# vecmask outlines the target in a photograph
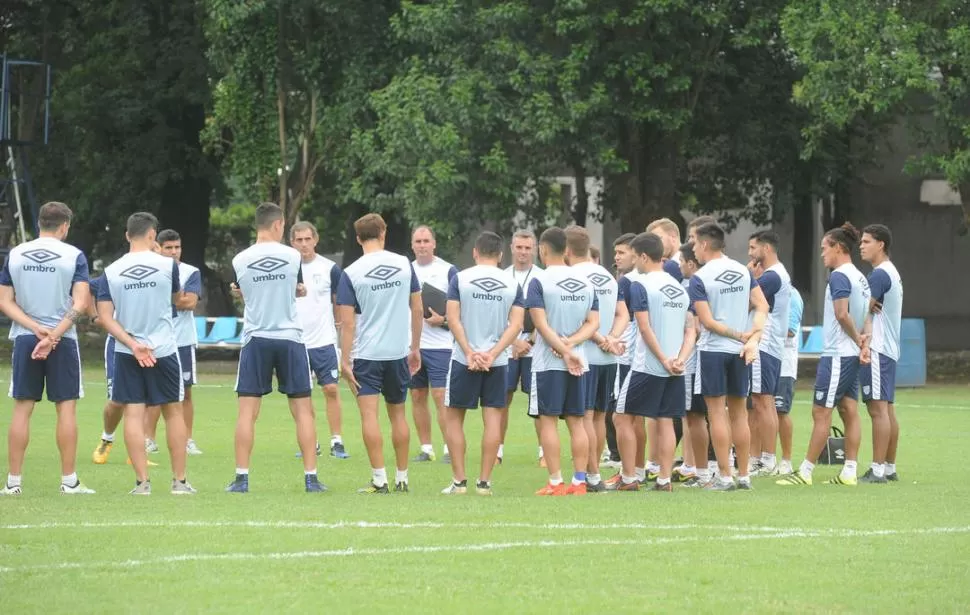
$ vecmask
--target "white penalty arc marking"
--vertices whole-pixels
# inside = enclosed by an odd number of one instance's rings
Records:
[[[207,561],[277,561],[336,558],[340,557],[421,554],[450,552],[463,553],[476,553],[523,549],[584,547],[589,546],[648,546],[664,544],[696,542],[721,542],[810,538],[856,538],[927,534],[961,534],[970,532],[970,526],[964,527],[944,527],[907,530],[796,530],[768,533],[740,533],[717,536],[660,537],[651,539],[629,540],[598,539],[557,541],[552,540],[525,541],[433,546],[416,546],[392,548],[349,548],[313,551],[226,553],[193,553],[119,561],[99,561],[65,562],[14,567],[8,566],[0,567],[0,574],[7,574],[99,568],[104,569],[128,569],[136,567]]]
[[[330,530],[355,529],[397,530],[420,529],[453,529],[458,530],[479,529],[580,530],[645,530],[668,531],[715,531],[773,533],[790,531],[790,528],[735,525],[673,524],[651,524],[639,523],[617,524],[502,522],[488,523],[400,522],[345,521],[329,522],[299,521],[158,521],[132,520],[115,522],[49,522],[33,524],[16,524],[0,525],[0,530],[97,529],[148,528],[170,529],[177,528],[239,528],[262,529],[313,529]]]

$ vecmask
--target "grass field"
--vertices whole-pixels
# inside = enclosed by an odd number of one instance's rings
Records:
[[[97,496],[61,497],[52,406],[43,403],[35,413],[24,478],[25,495],[0,500],[0,613],[263,612],[505,612],[969,612],[970,588],[966,582],[970,553],[970,486],[957,471],[970,435],[970,386],[953,386],[900,392],[897,403],[902,430],[898,467],[902,482],[885,486],[782,488],[767,479],[756,480],[754,492],[714,493],[678,489],[672,494],[623,493],[581,498],[538,498],[531,494],[545,482],[545,471],[535,465],[534,433],[519,396],[513,410],[505,463],[494,475],[495,497],[438,495],[450,479],[450,469],[440,462],[411,466],[411,494],[374,497],[355,495],[370,478],[352,398],[345,394],[345,440],[352,458],[343,462],[321,457],[320,473],[331,493],[305,495],[292,424],[282,396],[267,397],[259,423],[249,496],[227,495],[222,488],[232,479],[235,408],[230,376],[205,376],[197,392],[196,440],[206,454],[190,458],[189,477],[200,493],[191,499],[168,496],[167,452],[154,456],[156,493],[148,499],[126,496],[134,480],[120,444],[106,466],[93,466],[89,457],[100,436],[103,389],[97,371],[86,376],[88,396],[80,405],[79,475]],[[795,411],[795,465],[806,444],[810,397],[800,390]],[[469,421],[471,478],[477,476],[479,421]],[[867,423],[865,419],[860,474],[869,463]],[[0,444],[0,472],[6,473],[6,438]],[[10,402],[0,414],[0,429],[7,432]],[[816,482],[835,474],[835,467],[816,470]],[[317,392],[318,424],[325,430],[321,397]]]

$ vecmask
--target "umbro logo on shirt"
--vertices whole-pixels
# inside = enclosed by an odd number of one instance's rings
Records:
[[[720,294],[740,292],[745,290],[744,285],[737,285],[743,279],[744,275],[738,272],[727,270],[715,277],[714,280],[725,285],[725,288],[720,289]]]
[[[132,283],[127,283],[122,287],[126,290],[148,288],[157,286],[156,281],[143,281],[148,277],[158,272],[158,269],[147,265],[139,264],[127,268],[119,274],[120,276],[135,281]]]
[[[588,286],[583,282],[573,278],[565,278],[555,284],[565,291],[571,294],[565,295],[561,295],[561,301],[582,301],[587,298],[583,295],[575,294],[580,291],[585,290]]]
[[[682,300],[685,293],[682,287],[678,285],[667,284],[660,288],[660,292],[666,296],[668,300],[663,302],[663,306],[666,307],[683,308],[684,304]]]
[[[604,288],[608,283],[612,281],[613,277],[600,273],[593,273],[588,276],[588,278],[595,288],[595,292],[599,295],[613,295],[612,289]]]
[[[500,301],[504,298],[500,295],[491,294],[497,291],[506,289],[507,285],[497,279],[489,277],[484,277],[470,281],[470,283],[483,291],[482,293],[476,292],[471,293],[473,298],[478,299],[492,301]]]
[[[52,266],[45,266],[45,264],[53,260],[60,258],[60,255],[48,249],[40,248],[23,252],[23,256],[35,263],[34,265],[24,264],[23,271],[44,272],[55,272],[56,268]]]
[[[382,290],[401,286],[401,280],[391,281],[391,278],[401,272],[401,268],[390,265],[383,264],[375,267],[366,273],[364,277],[380,281],[382,284],[375,284],[371,286],[371,290]]]
[[[247,268],[260,272],[264,275],[257,275],[253,277],[253,282],[261,282],[286,279],[285,273],[274,274],[273,272],[278,270],[287,265],[287,261],[276,257],[268,256],[259,259],[249,264]]]

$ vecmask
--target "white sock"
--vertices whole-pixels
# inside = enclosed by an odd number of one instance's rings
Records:
[[[712,475],[711,471],[707,469],[699,468],[697,471],[697,475],[698,479],[704,482],[708,481]]]
[[[774,468],[776,464],[777,459],[775,454],[763,453],[761,459],[762,465],[768,468]]]
[[[249,472],[248,468],[239,468],[237,467],[235,471],[236,475],[241,475],[248,476]]]
[[[385,468],[372,468],[372,483],[377,487],[381,487],[387,485],[387,476]]]
[[[18,475],[8,474],[7,482],[7,486],[12,487],[16,487],[21,486],[22,482],[22,476]]]
[[[815,466],[816,465],[804,459],[799,469],[799,473],[804,477],[811,477]]]
[[[671,480],[670,478],[659,478],[658,476],[657,483],[658,485],[662,486],[670,484]]]
[[[587,474],[587,482],[591,485],[598,485],[601,481],[601,475],[597,473],[598,474]]]
[[[443,455],[447,455],[449,454],[449,450],[447,445],[446,443],[443,447]]]
[[[498,448],[497,456],[499,457],[503,457],[504,455],[504,444],[500,444]]]
[[[707,471],[709,474],[713,474],[718,471],[718,466],[716,461],[709,461],[707,465]]]
[[[755,457],[751,456],[750,458],[749,456],[749,467],[753,467],[760,463],[761,459],[760,457]]]
[[[104,441],[109,442],[113,442],[114,440],[114,434],[112,433],[108,433],[103,431],[102,434],[101,439]]]
[[[734,481],[733,477],[729,476],[726,477],[722,476],[718,478],[723,484],[733,483]]]
[[[635,475],[638,480],[642,482],[642,481],[646,480],[646,472],[647,472],[646,468],[636,467],[635,470]]]
[[[331,446],[335,445],[336,444],[342,444],[342,438],[340,434],[334,434],[331,438]]]
[[[857,471],[857,461],[851,460],[845,460],[843,468],[839,475],[846,478],[852,477],[856,477]]]
[[[747,476],[739,476],[738,479],[739,482],[749,484],[751,480],[750,476],[746,475]]]
[[[396,474],[395,483],[408,483],[408,470],[396,470]]]
[[[884,466],[883,464],[875,463],[875,462],[871,464],[871,470],[874,476],[878,478],[880,477],[884,477],[885,473]]]
[[[69,475],[62,475],[62,484],[64,485],[73,487],[79,483],[76,472],[73,472]]]
[[[312,469],[314,470],[305,470],[305,476],[312,476],[310,475],[316,476],[317,472],[316,468]]]
[[[697,469],[693,465],[689,465],[683,464],[680,471],[682,475],[687,475],[691,473],[696,473]]]
[[[421,451],[426,453],[430,455],[434,453],[434,449],[432,444],[422,444],[421,447]]]
[[[563,483],[561,472],[558,472],[554,475],[550,475],[549,484],[555,486]]]
[[[885,474],[889,475],[891,474],[895,474],[896,472],[896,467],[895,463],[888,463],[888,461],[885,465]]]
[[[660,469],[660,465],[657,463],[653,461],[648,461],[647,468],[648,471],[652,473],[659,473]]]
[[[636,476],[632,477],[622,476],[621,474],[621,479],[623,484],[631,484],[638,481]]]
[[[541,458],[544,456],[543,449],[542,445],[541,447],[540,445],[538,448],[538,457]]]

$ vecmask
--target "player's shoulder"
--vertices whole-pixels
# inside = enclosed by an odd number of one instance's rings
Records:
[[[179,262],[179,268],[180,276],[188,278],[187,277],[193,274],[201,272],[199,268],[193,265],[183,262]]]
[[[435,255],[434,261],[432,262],[432,266],[445,270],[449,270],[455,266],[453,264]]]
[[[881,263],[875,268],[874,267],[873,273],[880,270],[884,271],[888,274],[890,278],[895,279],[899,279],[900,277],[898,270],[892,261],[886,260]]]

